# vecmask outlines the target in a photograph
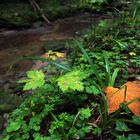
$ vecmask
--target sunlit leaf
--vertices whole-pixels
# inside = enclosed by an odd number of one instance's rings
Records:
[[[17,122],[11,122],[8,126],[7,128],[7,132],[17,131],[20,127],[21,125],[21,123]]]
[[[70,72],[59,78],[58,77],[57,83],[58,81],[58,85],[63,92],[64,92],[70,89],[73,90],[83,91],[84,89],[83,83],[82,80],[86,78],[88,75],[88,74],[79,70],[75,70],[75,71]]]
[[[32,71],[28,71],[27,74],[27,79],[23,80],[19,80],[18,83],[25,83],[23,90],[26,90],[35,89],[44,85],[45,83],[45,75],[42,71],[30,70]]]
[[[83,120],[86,118],[87,120],[91,115],[91,109],[89,108],[82,108],[80,111],[80,119],[84,119]]]

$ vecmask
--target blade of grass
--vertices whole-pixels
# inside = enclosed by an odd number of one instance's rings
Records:
[[[133,17],[132,15],[133,19],[135,18],[137,14],[137,10],[138,8],[136,6],[133,12]]]
[[[81,51],[84,55],[86,59],[89,63],[91,65],[93,65],[92,61],[87,53],[83,47],[83,46],[80,41],[75,40],[75,42],[80,49]]]
[[[54,61],[47,59],[36,56],[29,56],[27,57],[23,57],[19,60],[39,60],[43,62],[48,62],[46,63],[52,64],[67,71],[71,71],[71,69],[55,61]]]
[[[127,48],[127,46],[122,42],[120,41],[122,40],[111,39],[122,48]]]
[[[111,79],[110,86],[114,86],[115,81],[119,71],[119,68],[116,68],[113,73]]]
[[[80,49],[81,51],[84,55],[89,64],[91,65],[93,73],[94,73],[98,81],[102,87],[104,87],[104,83],[103,83],[102,79],[98,73],[98,72],[95,67],[92,61],[87,53],[83,47],[83,45],[81,44],[82,43],[76,40],[75,41],[75,42]]]
[[[111,82],[111,72],[109,63],[108,59],[107,52],[103,51],[103,56],[105,64],[106,71],[105,75],[106,73],[107,81],[107,85],[109,86]]]
[[[137,123],[132,120],[129,120],[125,118],[126,119],[117,119],[117,120],[126,122],[138,125],[140,125],[140,124]]]
[[[137,98],[132,100],[126,104],[127,106],[132,103],[136,101],[139,101],[140,99],[140,97]]]
[[[102,91],[101,87],[95,83],[93,84],[100,90],[101,98],[103,102],[103,105],[104,107],[102,111],[101,106],[97,106],[99,107],[97,109],[101,117],[103,128],[105,126],[107,121],[108,121],[108,111],[107,110],[108,108],[106,100],[106,96],[105,95]]]
[[[100,90],[101,92],[102,97],[104,106],[104,111],[103,112],[104,116],[103,120],[104,118],[104,121],[105,125],[108,120],[108,107],[105,95],[102,91],[103,90]]]
[[[107,52],[103,51],[103,55],[105,62],[106,71],[110,74],[110,68],[108,59]]]

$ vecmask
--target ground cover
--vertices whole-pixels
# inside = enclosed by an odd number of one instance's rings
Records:
[[[127,6],[127,11],[120,10],[116,10],[116,17],[111,20],[102,20],[97,24],[93,26],[80,38],[76,38],[71,44],[73,48],[67,59],[71,59],[70,64],[62,63],[48,59],[37,57],[29,57],[25,59],[34,59],[49,63],[50,72],[52,70],[58,71],[55,76],[45,74],[47,68],[38,71],[32,70],[27,72],[26,78],[18,81],[19,84],[23,84],[23,91],[32,92],[32,93],[20,106],[20,107],[13,111],[9,120],[7,127],[3,132],[4,140],[24,139],[45,140],[70,140],[81,139],[118,140],[139,140],[140,138],[139,132],[140,118],[139,110],[140,104],[139,97],[140,81],[134,82],[134,81],[129,84],[126,82],[129,80],[136,80],[139,76],[140,59],[139,52],[140,48],[139,39],[140,32],[138,30],[140,26],[139,17],[139,3],[129,3]],[[108,102],[113,99],[108,96],[110,92],[112,97],[113,96],[118,94],[118,96],[125,96],[120,98],[116,96],[114,102],[119,102],[119,107],[114,112],[113,103],[112,104],[113,111],[110,111],[111,106]],[[138,95],[134,100],[124,100],[130,96],[129,88],[130,84],[134,88],[133,92]],[[134,103],[139,104],[132,109],[129,105]],[[118,89],[112,92],[109,87],[113,88],[117,87]],[[113,17],[112,13],[107,13]],[[135,113],[134,109],[139,111]],[[124,83],[127,83],[123,86]]]

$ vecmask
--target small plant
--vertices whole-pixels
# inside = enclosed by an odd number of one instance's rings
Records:
[[[58,84],[58,85],[63,92],[70,90],[68,89],[82,91],[84,90],[83,82],[81,81],[90,75],[85,72],[83,72],[79,70],[74,70],[76,71],[72,71],[68,73],[61,77],[57,80]]]
[[[93,10],[98,11],[100,11],[102,7],[102,5],[108,3],[108,0],[80,0],[80,5],[83,5],[88,7]]]
[[[26,83],[23,89],[23,90],[36,89],[38,87],[40,87],[44,85],[45,83],[45,79],[44,81],[45,75],[43,72],[39,71],[31,70],[33,71],[28,71],[27,74],[28,79],[24,80],[19,80],[18,83]]]

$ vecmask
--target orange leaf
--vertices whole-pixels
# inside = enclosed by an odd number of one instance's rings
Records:
[[[134,81],[132,82],[128,82],[124,84],[120,90],[117,88],[112,87],[110,86],[103,88],[103,92],[107,93],[106,94],[106,98],[108,106],[108,112],[109,114],[114,112],[118,110],[120,108],[120,104],[122,103],[129,103],[131,101],[137,98],[140,98],[140,81]],[[137,100],[133,102],[129,104],[128,104],[128,108],[137,116],[140,116],[140,100]],[[125,95],[125,85],[126,87],[126,98]]]

